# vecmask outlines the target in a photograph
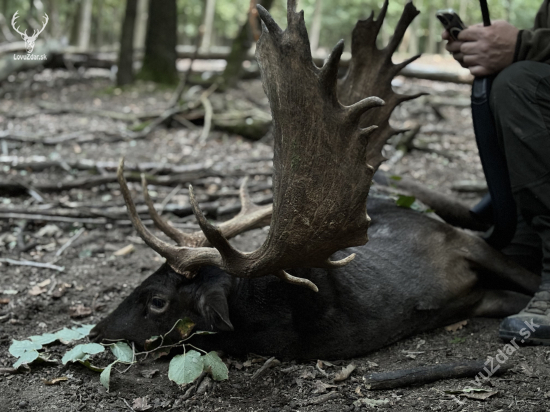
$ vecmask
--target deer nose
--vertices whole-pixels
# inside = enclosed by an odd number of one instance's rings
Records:
[[[102,339],[102,334],[100,330],[96,327],[94,327],[90,332],[88,336],[88,337],[91,342],[100,342]]]

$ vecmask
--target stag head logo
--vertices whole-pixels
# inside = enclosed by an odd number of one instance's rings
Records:
[[[25,42],[25,46],[28,54],[32,53],[35,45],[35,42],[38,36],[45,28],[49,20],[49,16],[45,13],[43,17],[44,20],[42,28],[39,30],[34,30],[32,36],[27,36],[27,31],[23,32],[19,31],[19,26],[16,27],[16,21],[18,17],[18,12],[17,10],[15,14],[14,14],[11,22],[12,26],[17,33],[21,35],[22,38]]]

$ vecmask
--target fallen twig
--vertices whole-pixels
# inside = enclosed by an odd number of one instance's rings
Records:
[[[473,377],[485,368],[485,360],[479,360],[477,361],[466,361],[454,363],[424,366],[408,369],[377,373],[368,374],[363,378],[367,389],[376,390],[400,388],[412,385],[420,385],[440,380],[468,377]],[[505,365],[503,363],[495,373],[497,375],[504,373],[510,369],[512,365]]]
[[[208,137],[211,128],[212,122],[213,110],[212,105],[207,96],[205,92],[201,94],[200,100],[204,108],[205,108],[204,125],[202,132],[199,138],[199,143],[204,143]]]
[[[72,245],[72,244],[85,230],[85,228],[80,228],[72,237],[59,248],[55,254],[55,257],[59,257],[68,247]]]
[[[73,169],[79,170],[112,171],[117,171],[119,161],[97,161],[90,159],[82,159],[74,161],[53,161],[44,156],[32,156],[28,158],[24,158],[16,156],[0,156],[0,165],[6,165],[13,169],[22,170],[30,170],[37,172],[52,168],[58,168],[69,172]],[[148,162],[140,163],[134,163],[128,162],[125,166],[125,171],[136,172],[146,172],[158,174],[171,174],[206,171],[204,170],[210,170],[211,163],[199,163],[184,165]]]
[[[280,365],[280,361],[275,358],[276,357],[271,357],[264,363],[265,364],[252,375],[251,380],[255,380],[260,377],[263,373],[273,366]]]
[[[36,262],[24,260],[20,260],[20,261],[8,258],[0,258],[0,262],[2,263],[6,263],[11,265],[28,266],[42,268],[50,269],[62,272],[63,270],[64,272],[64,267],[54,265],[47,263]]]
[[[328,401],[339,397],[340,395],[337,391],[332,391],[309,400],[304,403],[304,405],[317,405],[322,404]]]

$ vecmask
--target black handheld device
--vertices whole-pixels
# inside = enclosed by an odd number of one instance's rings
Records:
[[[438,19],[449,33],[452,39],[456,41],[459,33],[466,27],[458,15],[454,10],[450,9],[436,11],[436,16]]]

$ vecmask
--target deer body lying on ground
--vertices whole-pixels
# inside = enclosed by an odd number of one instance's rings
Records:
[[[507,290],[497,290],[504,285],[525,293],[535,293],[539,278],[511,263],[481,240],[416,211],[399,207],[392,201],[369,197],[368,208],[373,221],[369,231],[371,239],[366,245],[347,249],[336,254],[335,259],[356,252],[356,258],[345,267],[334,269],[296,269],[289,274],[311,280],[318,286],[319,292],[293,285],[273,277],[250,279],[236,278],[215,267],[203,267],[193,279],[187,279],[165,265],[147,279],[111,314],[95,327],[96,338],[125,338],[142,345],[146,339],[167,332],[179,318],[190,317],[197,325],[195,330],[215,330],[216,335],[193,338],[193,344],[205,350],[221,350],[234,355],[253,353],[278,356],[290,359],[318,358],[327,359],[353,357],[370,352],[407,336],[450,324],[474,316],[506,316],[521,310],[530,299],[529,295]]]
[[[384,199],[369,198],[368,209],[373,221],[367,216],[367,197],[375,171],[383,160],[382,149],[387,139],[397,132],[388,123],[392,110],[401,102],[415,97],[396,94],[391,87],[391,79],[412,60],[393,65],[391,58],[412,19],[419,13],[409,2],[386,49],[378,49],[375,42],[388,6],[386,1],[377,20],[372,17],[358,23],[353,32],[351,68],[345,78],[337,82],[338,62],[344,46],[340,41],[321,69],[313,64],[302,13],[296,13],[296,0],[288,0],[288,28],[283,32],[264,9],[258,6],[263,28],[256,52],[264,86],[272,110],[274,144],[273,205],[258,207],[251,202],[243,185],[241,196],[242,210],[235,218],[216,227],[209,223],[200,210],[190,187],[190,200],[202,232],[183,234],[161,219],[155,211],[143,181],[144,196],[155,225],[177,243],[177,247],[162,241],[146,229],[140,220],[123,176],[123,162],[119,168],[119,181],[134,227],[149,246],[166,258],[166,263],[130,294],[117,309],[91,331],[91,339],[129,339],[142,346],[149,337],[166,333],[179,318],[190,317],[197,329],[218,331],[216,335],[194,337],[192,343],[204,349],[219,349],[238,356],[251,352],[288,358],[341,358],[362,355],[404,337],[473,316],[506,316],[522,309],[538,286],[539,279],[489,247],[479,238],[447,224]],[[270,225],[265,242],[249,254],[235,249],[227,240],[248,229]]]

